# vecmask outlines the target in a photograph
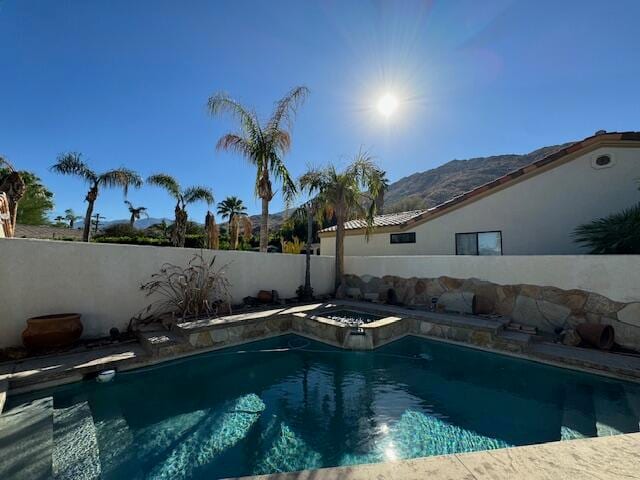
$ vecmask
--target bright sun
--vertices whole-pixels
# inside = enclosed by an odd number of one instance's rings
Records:
[[[377,104],[377,108],[380,114],[387,118],[391,116],[397,109],[398,105],[398,100],[393,94],[387,93],[379,99]]]

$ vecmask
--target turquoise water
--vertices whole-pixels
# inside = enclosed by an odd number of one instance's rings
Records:
[[[636,385],[409,336],[372,352],[348,352],[289,335],[138,371],[118,374],[113,382],[106,384],[89,381],[11,399],[11,407],[34,398],[53,394],[55,409],[87,401],[96,426],[100,459],[104,478],[132,479],[137,478],[216,478],[354,464],[497,448],[638,430],[638,419],[634,411],[640,404],[640,388]]]

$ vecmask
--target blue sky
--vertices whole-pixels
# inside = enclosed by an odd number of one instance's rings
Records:
[[[34,170],[55,193],[56,215],[69,207],[83,213],[85,188],[79,179],[54,175],[47,170],[61,151],[81,151],[97,171],[125,165],[145,175],[160,171],[176,175],[183,185],[202,184],[212,187],[217,201],[234,194],[244,199],[251,213],[259,213],[259,203],[253,199],[253,169],[236,155],[214,151],[217,138],[234,127],[229,120],[208,117],[204,106],[210,94],[223,90],[267,116],[274,102],[294,85],[306,85],[312,92],[293,125],[293,148],[286,161],[294,176],[303,173],[307,164],[344,163],[362,146],[375,156],[391,180],[434,167],[455,158],[526,152],[541,146],[582,138],[599,130],[639,130],[640,74],[640,2],[635,0],[431,1],[286,1],[0,0],[0,151],[21,169]],[[132,203],[146,205],[153,217],[172,216],[173,202],[162,190],[146,187],[128,194]],[[103,190],[95,209],[110,220],[128,217],[121,192]],[[386,121],[375,110],[376,100],[389,91],[401,101],[397,112]],[[190,208],[191,219],[203,221],[206,205]],[[278,196],[270,206],[273,213],[283,208]]]

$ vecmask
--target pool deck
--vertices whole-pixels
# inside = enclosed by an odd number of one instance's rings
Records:
[[[243,480],[428,480],[541,480],[561,479],[572,480],[593,479],[601,480],[640,479],[640,433],[556,442],[528,446],[398,461],[375,464],[330,468],[248,477],[242,477]]]

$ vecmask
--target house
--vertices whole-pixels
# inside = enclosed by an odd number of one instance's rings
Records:
[[[622,210],[640,202],[640,132],[610,133],[601,131],[544,158],[427,210],[420,210],[376,216],[373,229],[367,242],[365,236],[366,221],[354,220],[346,223],[344,253],[348,256],[402,255],[537,255],[586,253],[584,249],[573,241],[572,233],[577,226]],[[336,226],[320,231],[322,255],[335,255]]]

